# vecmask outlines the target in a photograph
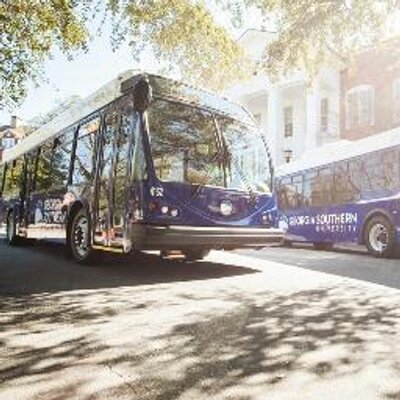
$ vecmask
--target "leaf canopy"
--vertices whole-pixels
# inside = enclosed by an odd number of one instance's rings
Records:
[[[229,82],[242,78],[251,70],[252,63],[246,58],[245,53],[218,17],[227,14],[235,27],[247,25],[246,16],[253,10],[262,16],[265,27],[276,32],[275,38],[268,44],[260,64],[270,76],[277,76],[296,67],[305,67],[310,74],[314,74],[322,65],[346,59],[357,47],[376,44],[386,33],[386,23],[388,16],[400,11],[400,2],[396,0],[211,0],[153,0],[149,1],[111,0],[2,0],[0,4],[0,107],[13,108],[21,102],[26,94],[27,81],[39,82],[43,77],[43,65],[56,47],[71,57],[79,50],[87,50],[90,37],[89,23],[99,19],[101,27],[107,20],[112,25],[111,43],[115,47],[128,40],[135,58],[139,59],[144,48],[150,49],[161,65],[168,65],[170,69],[179,72],[184,79],[209,88],[220,89]]]

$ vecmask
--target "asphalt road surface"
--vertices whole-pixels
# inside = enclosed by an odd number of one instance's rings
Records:
[[[151,400],[190,399],[259,400],[400,399],[400,260],[377,260],[365,254],[333,252],[318,252],[308,249],[271,248],[259,251],[214,252],[202,263],[161,263],[156,255],[143,255],[137,258],[103,257],[92,266],[80,266],[64,258],[62,246],[42,243],[22,248],[10,248],[1,243],[0,248],[0,400],[129,399]]]

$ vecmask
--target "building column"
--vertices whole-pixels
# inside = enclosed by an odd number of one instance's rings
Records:
[[[280,92],[279,88],[275,87],[270,87],[268,93],[267,116],[267,127],[266,136],[273,160],[275,166],[281,164],[283,157],[282,150],[279,145],[279,135],[283,134],[281,127],[282,127],[282,116],[281,103]]]
[[[314,84],[312,87],[306,89],[306,136],[304,142],[305,143],[304,152],[315,148],[318,146],[318,136],[320,128],[320,95],[317,88]]]

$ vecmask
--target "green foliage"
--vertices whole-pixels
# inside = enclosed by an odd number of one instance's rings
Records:
[[[17,105],[25,96],[27,80],[38,80],[41,75],[43,62],[50,57],[55,47],[72,56],[74,51],[86,48],[89,37],[88,20],[92,24],[94,14],[101,21],[100,26],[109,20],[113,28],[110,40],[115,48],[127,40],[138,59],[143,49],[150,48],[159,62],[180,73],[187,81],[215,89],[220,89],[228,82],[244,77],[251,64],[226,28],[216,21],[222,12],[228,15],[236,27],[243,23],[245,12],[251,9],[258,9],[263,16],[269,30],[276,30],[276,36],[265,50],[262,65],[270,75],[276,76],[295,67],[306,67],[311,74],[315,73],[321,65],[346,59],[357,47],[374,44],[384,36],[387,16],[395,10],[400,10],[400,2],[396,0],[218,0],[211,1],[195,0],[157,0],[151,1],[111,0],[47,0],[2,0],[0,4],[0,76],[1,82],[0,107]]]
[[[84,47],[87,37],[86,29],[82,19],[82,14],[78,14],[73,1],[57,0],[42,1],[34,0],[6,0],[0,2],[0,81],[1,85],[0,96],[0,106],[11,107],[19,102],[24,96],[26,92],[26,84],[28,79],[37,80],[41,74],[43,61],[49,58],[54,47],[58,47],[66,53]]]
[[[393,0],[292,0],[248,0],[248,4],[256,7],[261,11],[265,19],[273,19],[276,35],[274,39],[265,49],[262,66],[270,76],[276,77],[285,72],[297,67],[304,67],[311,76],[315,75],[322,65],[331,64],[343,65],[343,62],[350,62],[355,50],[367,47],[378,47],[387,35],[387,25],[388,19],[394,11],[400,10],[400,2]]]

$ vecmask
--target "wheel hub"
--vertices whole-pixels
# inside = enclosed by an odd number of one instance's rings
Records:
[[[89,249],[88,238],[88,222],[87,217],[80,217],[75,226],[73,239],[75,251],[80,258],[84,258],[87,254]]]
[[[386,248],[388,244],[388,233],[386,228],[383,224],[379,223],[378,223],[373,226],[372,227],[369,234],[369,239],[371,246],[375,251],[379,252],[383,252]]]

